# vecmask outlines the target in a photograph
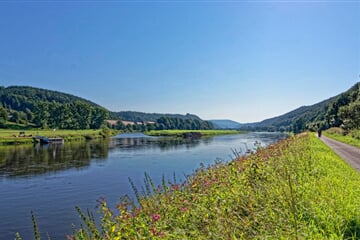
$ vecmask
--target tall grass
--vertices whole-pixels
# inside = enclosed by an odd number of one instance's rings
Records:
[[[175,178],[172,183],[155,186],[148,175],[145,180],[146,185],[142,193],[134,187],[137,198],[137,203],[125,196],[117,206],[117,213],[112,212],[104,200],[99,200],[99,210],[101,214],[101,226],[97,228],[90,212],[85,214],[78,210],[85,224],[73,232],[69,239],[360,239],[360,175],[348,165],[312,134],[301,134],[265,148],[259,148],[256,153],[250,152],[248,156],[241,156],[229,163],[219,162],[212,166],[200,168],[183,183],[177,183]]]

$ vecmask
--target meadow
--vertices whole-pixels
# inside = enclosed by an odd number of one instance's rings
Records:
[[[46,130],[40,129],[18,130],[6,129],[0,129],[0,144],[13,144],[28,143],[32,143],[33,141],[32,137],[39,135],[41,136],[54,137],[59,137],[64,138],[65,141],[76,141],[80,140],[96,138],[100,138],[108,135],[113,133],[109,131],[105,131],[101,129],[95,130],[60,130],[48,129]]]
[[[101,215],[100,221],[94,219],[92,214],[76,208],[83,221],[82,226],[74,226],[73,234],[67,239],[360,239],[360,174],[348,165],[312,134],[303,133],[264,148],[249,149],[245,156],[234,153],[237,157],[229,163],[218,162],[211,166],[203,166],[190,175],[185,182],[178,182],[175,178],[170,182],[165,181],[159,186],[154,185],[149,175],[145,176],[143,190],[133,187],[137,199],[131,199],[126,196],[122,197],[114,212],[104,199],[100,199],[98,207]],[[40,232],[34,219],[35,238],[40,239]]]

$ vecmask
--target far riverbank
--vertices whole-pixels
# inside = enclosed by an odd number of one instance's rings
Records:
[[[232,130],[150,130],[152,131],[147,131],[143,133],[150,136],[159,136],[180,137],[187,137],[185,136],[194,137],[210,136],[223,135],[236,134],[247,133],[246,131]]]
[[[107,130],[102,129],[76,130],[60,130],[50,129],[46,130],[42,129],[18,130],[4,129],[0,129],[0,145],[30,144],[33,143],[33,137],[38,136],[45,136],[51,138],[62,138],[66,141],[78,141],[104,138],[109,136],[118,134],[120,132],[116,130],[106,129]]]

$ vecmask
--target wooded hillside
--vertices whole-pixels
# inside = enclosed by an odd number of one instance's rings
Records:
[[[44,128],[80,129],[96,129],[100,127],[108,116],[108,110],[92,102],[73,95],[54,91],[31,87],[15,86],[8,87],[0,87],[0,127],[6,127],[6,121],[10,120],[12,122]]]
[[[360,81],[347,91],[336,96],[310,106],[304,106],[277,117],[264,120],[261,122],[251,125],[250,129],[273,131],[292,131],[296,133],[308,129],[313,130],[330,128],[331,127],[342,127],[345,129],[352,129],[360,127]]]

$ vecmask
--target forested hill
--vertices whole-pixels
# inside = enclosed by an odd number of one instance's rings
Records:
[[[222,120],[207,120],[213,124],[215,129],[238,129],[242,127],[246,126],[246,124],[242,124],[232,120],[224,119],[220,119]]]
[[[4,127],[7,120],[18,123],[37,126],[35,127],[51,128],[74,129],[79,129],[100,128],[100,127],[109,114],[108,110],[92,102],[73,95],[55,91],[31,87],[21,86],[0,87],[0,127]]]
[[[69,94],[61,92],[50,90],[32,87],[26,86],[12,86],[6,87],[0,86],[0,103],[3,107],[8,108],[19,111],[26,111],[27,108],[33,110],[36,103],[40,101],[47,102],[56,102],[61,104],[70,103],[78,101],[91,105],[93,107],[100,107],[99,105],[83,98]]]
[[[0,87],[0,128],[6,128],[15,124],[26,127],[27,126],[45,128],[74,129],[97,129],[106,124],[110,127],[128,131],[136,130],[171,129],[213,129],[212,123],[201,120],[198,116],[191,114],[182,115],[180,114],[169,114],[147,113],[127,111],[119,112],[110,112],[103,107],[88,100],[73,95],[55,91],[31,87],[18,86]],[[117,120],[123,120],[131,122],[131,124],[122,124],[122,121],[115,121],[117,124],[110,124],[110,121],[105,122],[106,119]]]
[[[303,106],[296,109],[285,114],[279,116],[264,120],[255,124],[256,128],[267,130],[279,131],[280,130],[289,131],[293,131],[294,124],[298,121],[304,122],[305,124],[309,124],[315,122],[325,121],[326,114],[330,105],[337,97],[333,97],[316,104],[309,106]]]
[[[111,112],[110,114],[110,118],[113,119],[117,119],[135,122],[155,122],[159,119],[163,117],[180,119],[185,120],[187,119],[192,120],[202,120],[197,116],[189,113],[185,115],[177,114],[168,114],[152,113],[148,113],[132,111],[121,111],[119,112]]]
[[[307,129],[316,130],[320,128],[341,127],[349,129],[358,128],[360,127],[360,81],[347,91],[336,96],[310,106],[303,106],[299,108],[280,116],[264,120],[258,123],[253,124],[251,128],[255,130],[286,131],[300,132]]]

